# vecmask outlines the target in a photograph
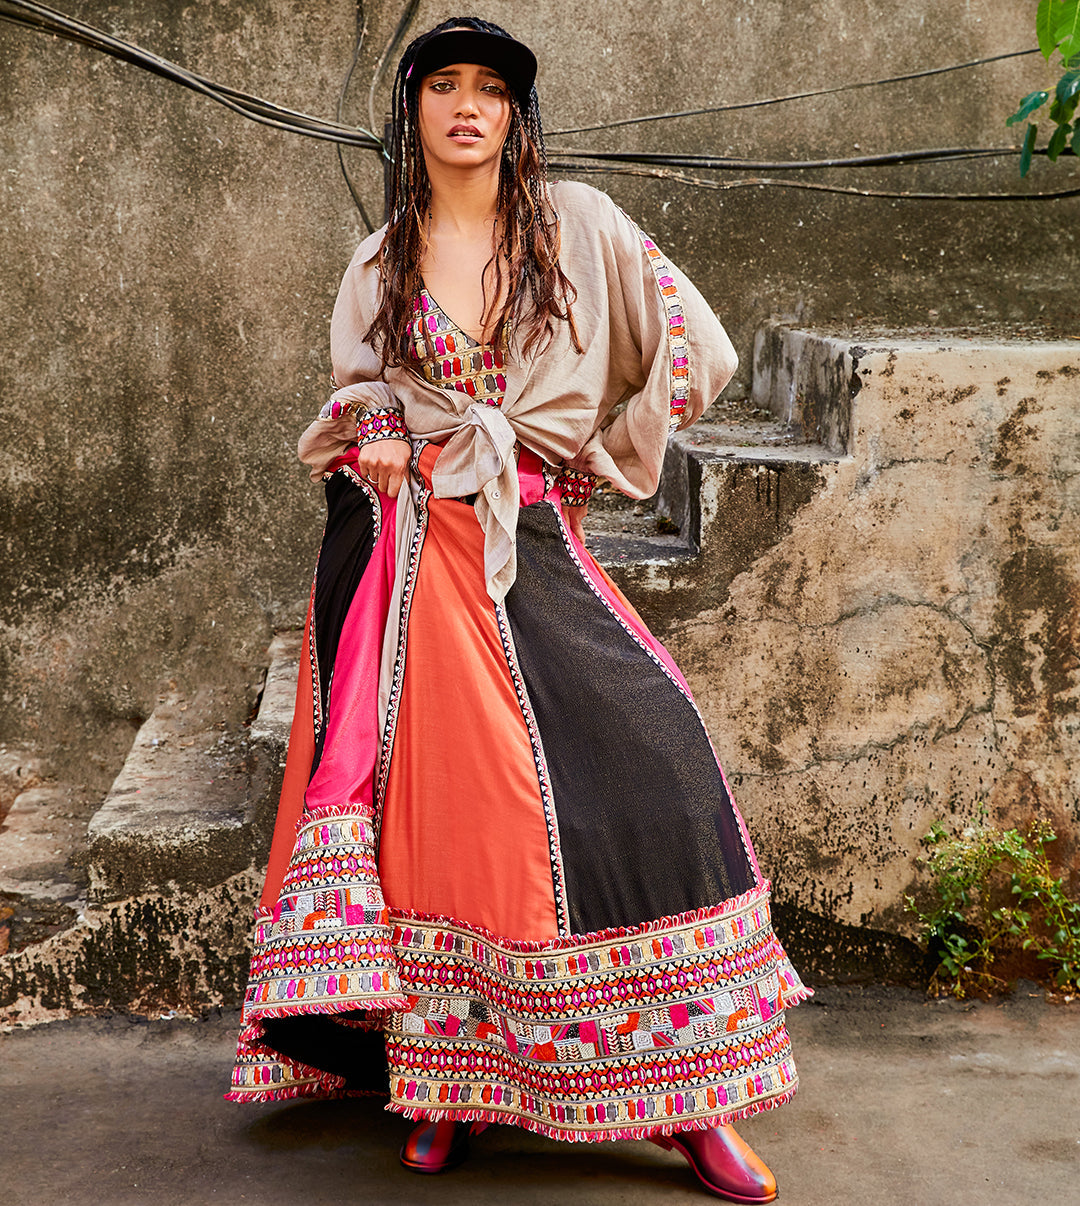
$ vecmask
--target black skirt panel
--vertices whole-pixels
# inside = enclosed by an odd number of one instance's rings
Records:
[[[518,576],[504,603],[527,693],[537,722],[553,790],[572,933],[583,933],[644,922],[718,904],[751,889],[755,879],[731,799],[696,708],[672,678],[595,593],[564,543],[561,525],[550,504],[538,503],[521,510],[518,527]]]

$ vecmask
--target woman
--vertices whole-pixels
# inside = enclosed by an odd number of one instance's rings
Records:
[[[768,891],[687,687],[673,661],[583,547],[582,520],[597,476],[638,499],[654,493],[669,429],[694,420],[730,378],[736,357],[707,303],[606,196],[580,184],[546,184],[533,54],[495,25],[468,18],[446,22],[409,45],[395,80],[391,222],[360,246],[343,280],[331,327],[335,394],[300,442],[301,457],[326,484],[329,516],[316,572],[282,800],[257,931],[233,1100],[388,1091],[391,1109],[417,1121],[401,1157],[414,1172],[443,1172],[466,1157],[469,1134],[498,1121],[569,1141],[642,1137],[683,1153],[708,1191],[737,1202],[771,1202],[776,1181],[729,1123],[789,1099],[797,1084],[782,1012],[806,995],[769,925]]]

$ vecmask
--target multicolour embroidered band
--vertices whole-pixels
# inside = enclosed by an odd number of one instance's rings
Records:
[[[320,808],[305,815],[298,827],[296,845],[276,907],[257,921],[252,975],[244,1001],[244,1023],[303,1012],[334,1012],[346,998],[350,1008],[401,1009],[405,1003],[396,971],[396,957],[390,944],[390,920],[378,879],[371,817],[360,812]]]
[[[557,483],[561,491],[561,499],[562,505],[571,507],[587,505],[597,484],[597,477],[590,472],[564,467],[561,471]]]
[[[374,408],[363,411],[358,418],[357,431],[357,443],[360,448],[369,443],[390,438],[408,441],[409,435],[403,416],[399,411],[389,408]]]
[[[654,242],[624,213],[640,238],[654,274],[666,317],[671,370],[670,429],[676,430],[684,417],[689,397],[689,357],[684,315],[681,301],[671,268]]]
[[[374,885],[370,817],[342,807],[305,821],[279,906],[256,927],[256,975],[244,1006],[245,1029],[230,1100],[263,1100],[344,1093],[341,1078],[296,1064],[260,1046],[259,1018],[310,1012],[337,1013],[339,1020],[384,1028],[390,1079],[390,1109],[411,1116],[514,1122],[549,1137],[571,1140],[640,1137],[729,1121],[780,1104],[792,1096],[798,1083],[782,1011],[807,995],[771,930],[767,882],[723,905],[634,927],[543,941],[513,943],[462,923],[423,915],[388,914]],[[350,888],[325,891],[344,872],[353,876]]]
[[[396,923],[393,938],[411,1008],[387,1027],[387,1052],[391,1075],[391,1109],[412,1117],[433,1116],[508,1121],[555,1138],[580,1139],[684,1129],[698,1119],[708,1124],[781,1103],[794,1093],[797,1079],[781,1012],[801,991],[772,933],[765,890],[758,889],[717,909],[654,923],[616,935],[566,939],[544,944],[508,944],[464,926],[421,919]],[[463,983],[483,986],[482,1000],[454,990]]]
[[[336,419],[353,413],[356,409],[356,405],[353,401],[331,398],[321,407],[318,417],[322,419]]]
[[[413,343],[424,377],[432,384],[444,389],[461,391],[478,401],[501,408],[506,390],[505,363],[502,349],[480,344],[458,328],[424,289],[414,303]]]

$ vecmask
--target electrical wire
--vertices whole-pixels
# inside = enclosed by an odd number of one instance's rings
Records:
[[[382,141],[369,130],[326,121],[221,85],[124,40],[112,36],[45,6],[25,0],[0,0],[0,18],[19,26],[46,33],[94,49],[188,88],[251,120],[287,132],[382,152]]]
[[[622,119],[589,125],[546,131],[546,137],[598,131],[627,126],[681,118],[764,107],[787,102],[924,78],[983,65],[1007,59],[1040,53],[1038,47],[1027,50],[1009,52],[952,65],[869,81],[863,81],[751,101],[731,103]]]
[[[356,36],[353,54],[339,93],[336,115],[339,124],[343,123],[344,115],[344,108],[350,83],[361,53],[367,30],[365,9],[362,0],[356,0]],[[373,232],[375,228],[369,216],[358,189],[350,174],[346,161],[342,144],[338,143],[335,148],[341,172],[354,203],[369,234]]]
[[[719,181],[661,168],[614,167],[563,162],[555,157],[548,162],[552,170],[567,170],[577,174],[599,174],[622,175],[659,179],[715,191],[725,191],[744,188],[761,188],[772,187],[807,190],[855,196],[914,201],[1043,201],[1080,196],[1080,187],[1040,193],[940,193],[859,188],[790,179],[754,178]]]
[[[993,158],[1018,155],[1017,147],[994,148],[940,148],[816,160],[760,161],[708,155],[576,150],[559,151],[550,163],[553,168],[579,174],[607,173],[650,177],[715,190],[751,187],[797,188],[859,196],[914,200],[1046,200],[1080,195],[1080,190],[1069,189],[1040,193],[936,193],[902,190],[868,189],[773,178],[718,181],[688,174],[680,169],[728,171],[772,171],[852,168]],[[387,155],[383,142],[372,130],[344,125],[343,112],[348,88],[360,57],[367,27],[362,0],[357,0],[357,40],[338,100],[336,123],[325,121],[219,84],[145,50],[31,0],[0,0],[0,19],[92,48],[184,86],[243,116],[276,129],[337,143],[339,161],[348,189],[369,231],[374,227],[346,166],[341,147],[353,146]],[[652,115],[551,132],[548,137],[689,116],[752,108],[932,76],[1035,53],[1031,50],[1016,51],[924,71],[759,100]],[[408,0],[394,33],[375,66],[368,95],[369,120],[374,127],[374,97],[387,63],[392,59],[417,11],[419,0]]]
[[[726,170],[811,170],[818,169],[885,166],[919,162],[935,162],[1015,156],[1021,153],[1017,147],[992,148],[936,148],[817,160],[760,161],[692,154],[637,152],[604,152],[581,150],[560,150],[556,152],[565,165],[574,160],[586,160],[655,165],[669,167]]]

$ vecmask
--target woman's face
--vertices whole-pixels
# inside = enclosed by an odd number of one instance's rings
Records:
[[[455,64],[423,77],[419,91],[419,129],[422,147],[430,169],[433,163],[453,168],[475,168],[497,165],[510,124],[511,106],[507,84],[492,68],[474,64]]]

